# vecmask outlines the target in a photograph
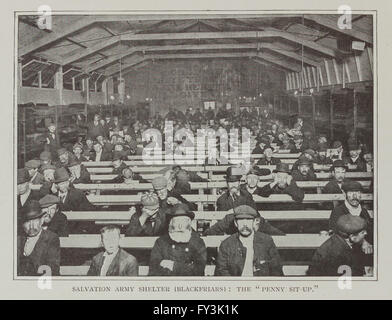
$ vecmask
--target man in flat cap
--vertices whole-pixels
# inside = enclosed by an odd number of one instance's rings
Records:
[[[313,181],[317,180],[317,179],[316,175],[312,169],[313,164],[310,160],[305,157],[302,157],[298,160],[297,165],[298,165],[297,169],[293,169],[291,174],[292,178],[296,181]]]
[[[71,185],[70,181],[70,176],[68,172],[65,168],[59,168],[55,170],[54,176],[55,180],[51,190],[52,194],[58,196],[60,200],[60,210],[65,211],[87,211],[94,210],[94,206],[89,202],[86,196],[83,191],[75,188]]]
[[[346,276],[365,276],[365,267],[370,267],[373,265],[372,258],[372,254],[367,254],[362,251],[361,247],[367,233],[367,227],[365,219],[359,216],[355,216],[347,214],[339,217],[336,224],[336,232],[316,250],[307,274],[313,276],[340,276],[347,271]]]
[[[127,167],[123,160],[126,159],[124,152],[118,151],[114,151],[113,153],[112,162],[113,170],[113,174],[117,174],[119,175],[123,172],[121,171]]]
[[[166,218],[167,209],[160,208],[158,196],[154,193],[150,192],[142,195],[141,200],[141,204],[134,207],[131,207],[130,211],[132,215],[130,222],[126,231],[126,236],[154,236],[161,235],[167,231]]]
[[[67,218],[64,213],[59,210],[59,206],[60,200],[57,196],[48,194],[39,200],[40,207],[43,213],[44,213],[43,218],[43,230],[49,230],[55,233],[60,237],[66,237],[69,235],[68,228],[68,222]]]
[[[344,157],[343,156],[343,161],[348,165],[350,166],[349,171],[364,172],[366,171],[366,163],[363,159],[361,155],[361,149],[356,143],[352,143],[348,145],[348,147],[349,155]]]
[[[235,225],[238,231],[223,241],[219,247],[217,261],[215,271],[215,276],[242,276],[246,277],[261,276],[283,276],[279,254],[273,240],[269,235],[260,232],[256,232],[259,216],[257,211],[253,208],[246,205],[242,205],[234,209],[235,221]]]
[[[152,180],[152,183],[154,191],[158,196],[160,205],[160,208],[166,209],[171,207],[179,203],[185,204],[192,210],[196,210],[196,205],[189,202],[178,193],[174,189],[173,191],[171,187],[174,187],[174,181],[169,187],[167,177],[166,179],[164,176],[158,176]],[[168,189],[170,186],[171,191]]]
[[[190,211],[188,206],[184,204],[176,204],[168,213],[167,217],[168,221],[168,229],[166,233],[157,239],[151,252],[149,268],[149,276],[204,276],[205,268],[207,260],[207,250],[204,242],[197,233],[192,230],[191,223],[194,217],[194,213]]]
[[[41,165],[41,161],[40,160],[32,159],[34,160],[30,160],[25,163],[25,167],[28,171],[30,176],[30,183],[33,185],[39,185],[43,183],[44,179],[42,175],[39,171],[39,169]]]
[[[76,157],[72,157],[69,161],[69,163],[67,167],[71,175],[70,180],[71,184],[87,184],[91,183],[91,179],[90,174],[83,164],[81,164],[79,160],[76,159]]]
[[[30,200],[38,200],[39,196],[39,192],[34,190],[31,190],[30,183],[30,176],[28,172],[25,168],[21,169],[18,169],[17,174],[17,202],[18,212],[24,205],[24,204]]]
[[[216,205],[217,211],[227,211],[232,209],[242,204],[246,204],[255,208],[256,208],[256,205],[251,194],[244,189],[240,187],[240,181],[243,173],[241,168],[232,166],[234,167],[228,167],[226,171],[226,175],[227,191],[220,196],[217,200]]]
[[[264,158],[260,158],[258,162],[257,161],[257,165],[276,165],[282,161],[278,158],[277,157],[273,157],[273,150],[271,146],[270,145],[266,145],[268,146],[265,146],[263,154],[264,154]]]
[[[367,209],[361,206],[361,199],[362,187],[360,183],[355,181],[347,181],[342,184],[342,189],[345,196],[345,200],[344,203],[336,207],[332,210],[329,222],[330,229],[336,233],[338,231],[337,224],[338,219],[342,216],[345,215],[359,216],[365,220],[367,225],[367,234],[366,238],[362,242],[362,248],[365,253],[373,253],[373,221]]]
[[[101,240],[104,250],[93,257],[90,267],[87,274],[89,276],[99,276],[103,277],[108,276],[138,276],[138,262],[136,258],[120,247],[120,227],[113,225],[102,227],[101,232]]]
[[[19,233],[17,239],[17,272],[18,276],[38,276],[43,274],[55,276],[59,274],[60,254],[60,244],[58,235],[49,230],[43,230],[42,226],[44,213],[42,211],[39,202],[35,200],[31,200],[24,206],[21,218],[23,232]]]
[[[89,160],[83,155],[83,145],[80,143],[75,143],[72,150],[75,157],[79,162],[85,162]]]
[[[52,154],[48,151],[44,151],[40,153],[41,169],[41,174],[42,172],[42,166],[46,164],[52,164]]]

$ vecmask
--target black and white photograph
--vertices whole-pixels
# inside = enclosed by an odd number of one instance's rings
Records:
[[[356,280],[377,280],[377,103],[375,97],[375,11],[357,12],[344,5],[334,13],[298,11],[233,12],[59,12],[44,5],[36,12],[15,12],[14,202],[14,280],[48,277],[86,281],[104,279],[181,279],[186,281],[232,279],[260,280],[315,279],[336,281],[341,275]]]

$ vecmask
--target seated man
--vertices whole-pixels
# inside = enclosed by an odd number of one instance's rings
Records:
[[[93,161],[110,161],[112,160],[112,156],[111,152],[105,149],[105,151],[103,148],[101,144],[97,141],[95,141],[93,146],[94,148],[95,153],[93,157],[92,158]]]
[[[121,171],[127,167],[123,160],[127,157],[125,157],[123,152],[119,151],[114,151],[113,153],[112,162],[113,170],[113,174],[117,174],[119,175],[123,172]]]
[[[261,158],[257,163],[257,165],[275,165],[279,163],[281,163],[281,161],[279,158],[275,157],[273,157],[273,150],[271,146],[267,145],[264,149],[264,158]]]
[[[299,188],[293,178],[290,174],[290,170],[288,164],[284,163],[279,163],[274,171],[275,175],[274,176],[274,181],[266,185],[258,190],[257,194],[263,197],[268,197],[272,194],[286,194],[290,195],[293,200],[299,203],[303,201],[304,195],[303,190]]]
[[[320,146],[317,152],[317,156],[315,160],[315,162],[319,165],[331,165],[333,162],[331,158],[327,157],[327,150],[326,146]]]
[[[191,222],[194,217],[194,213],[190,211],[187,205],[181,204],[176,204],[168,214],[167,218],[169,222],[167,232],[156,240],[151,252],[149,274],[151,276],[204,276],[204,272],[207,259],[207,250],[204,242],[197,233],[192,230]]]
[[[119,184],[123,183],[127,184],[140,183],[148,183],[150,182],[144,179],[137,173],[135,173],[133,172],[131,167],[125,167],[119,175],[109,182],[107,183],[119,183]]]
[[[89,160],[83,155],[83,145],[80,143],[75,143],[73,147],[73,153],[76,158],[79,162],[84,162]]]
[[[70,156],[70,152],[68,151],[64,148],[61,148],[57,150],[59,160],[56,164],[57,169],[58,168],[62,167],[66,167],[69,163]]]
[[[25,167],[28,171],[30,176],[30,183],[33,185],[38,185],[42,184],[44,180],[42,175],[39,171],[39,169],[41,165],[41,161],[40,160],[36,160],[32,159],[34,160],[30,160],[25,163]]]
[[[39,200],[40,207],[43,213],[44,213],[43,218],[43,230],[49,230],[55,233],[60,237],[66,237],[69,235],[68,228],[68,221],[66,215],[59,210],[59,204],[60,200],[57,196],[48,194]]]
[[[41,167],[41,170],[44,178],[44,182],[43,182],[39,191],[40,198],[44,197],[47,194],[51,193],[51,189],[54,181],[54,175],[56,168],[54,165],[48,164],[46,164]]]
[[[301,135],[295,135],[293,136],[294,148],[291,149],[291,153],[300,153],[304,151],[306,146],[303,143],[303,139]]]
[[[31,190],[30,183],[30,176],[27,170],[23,168],[24,169],[18,169],[17,174],[17,206],[19,211],[29,200],[38,200],[39,196],[39,192],[34,190]]]
[[[347,180],[345,179],[347,167],[345,164],[342,160],[335,160],[331,168],[332,178],[324,187],[322,190],[322,193],[327,194],[338,194],[343,193],[342,186]],[[338,201],[336,200],[332,202],[334,203],[329,202],[325,204],[325,208],[331,209],[336,206],[343,203],[343,201]]]
[[[93,146],[94,142],[93,138],[87,136],[86,139],[86,144],[83,149],[83,155],[86,159],[90,161],[94,160],[95,152],[94,148]]]
[[[226,175],[225,177],[227,185],[227,191],[220,196],[217,200],[216,207],[218,211],[227,211],[236,207],[240,205],[245,204],[250,206],[256,208],[256,205],[251,194],[243,188],[240,188],[240,184],[241,176],[239,173],[234,171],[239,169],[234,167],[229,167],[226,171]]]
[[[87,184],[91,183],[91,179],[90,174],[86,168],[75,158],[77,157],[72,157],[69,162],[68,167],[68,169],[71,175],[70,182],[73,184]]]
[[[234,213],[237,209],[235,207],[234,210],[229,210],[230,213],[226,214],[224,218],[218,221],[203,232],[203,235],[207,236],[208,235],[213,235],[232,234],[237,232],[235,224],[235,217]],[[285,233],[274,227],[266,220],[262,217],[261,217],[260,213],[256,211],[258,216],[255,221],[257,227],[255,231],[263,232],[263,233],[271,235],[285,235]],[[241,206],[247,206],[246,204]]]
[[[46,164],[52,164],[52,154],[48,151],[43,151],[43,153],[42,151],[40,155],[41,167],[41,174],[42,172],[42,166]]]
[[[262,135],[262,136],[257,138],[257,146],[253,149],[252,154],[263,154],[265,147],[270,145],[270,138],[266,135]]]
[[[343,215],[338,218],[336,225],[336,233],[334,234],[317,249],[313,257],[308,271],[308,275],[313,276],[340,276],[347,271],[350,272],[345,276],[364,276],[366,267],[372,267],[372,254],[366,254],[361,249],[362,244],[367,233],[367,227],[365,219],[359,216],[347,215]],[[345,269],[350,267],[350,271]]]
[[[362,187],[360,183],[355,181],[348,181],[343,184],[342,189],[345,196],[345,200],[344,203],[336,207],[332,210],[331,215],[329,221],[329,225],[330,229],[336,233],[338,231],[337,226],[337,222],[340,216],[347,215],[360,216],[366,221],[367,225],[367,234],[366,238],[362,242],[362,250],[366,253],[371,253],[373,250],[372,242],[373,244],[373,222],[367,209],[363,208],[360,203],[361,199]]]
[[[371,152],[365,152],[363,156],[365,162],[366,168],[365,172],[373,172],[374,168],[373,156]]]
[[[238,231],[223,241],[219,247],[216,267],[215,272],[215,276],[242,276],[246,277],[261,276],[283,276],[279,253],[276,248],[273,240],[270,236],[260,232],[256,232],[257,228],[257,223],[258,214],[256,210],[246,205],[242,205],[234,209],[235,221],[235,225]]]
[[[347,156],[343,157],[343,161],[348,165],[349,165],[349,171],[364,172],[366,171],[366,162],[362,159],[361,154],[361,148],[356,144],[349,144],[348,148],[349,154],[349,156]]]
[[[294,163],[292,167],[292,171],[297,170],[298,170],[299,162],[304,159],[309,160],[310,164],[310,168],[314,173],[314,169],[313,164],[315,161],[317,157],[317,153],[314,150],[310,149],[306,149],[299,157],[297,161]]]
[[[75,188],[71,185],[70,181],[70,176],[65,168],[57,168],[54,174],[54,184],[52,185],[51,192],[60,198],[60,210],[65,211],[85,211],[94,210],[94,206],[90,203],[83,191]]]
[[[59,275],[60,255],[60,243],[58,235],[49,230],[43,230],[42,226],[43,222],[42,218],[44,214],[41,209],[39,202],[35,200],[31,200],[24,206],[21,217],[23,232],[20,233],[17,238],[17,272],[18,276],[39,276],[45,274],[48,276],[54,276]]]
[[[316,174],[311,170],[312,163],[307,159],[305,158],[301,158],[303,159],[299,159],[298,165],[298,169],[294,170],[292,170],[292,178],[296,181],[313,181],[317,180]]]
[[[160,176],[153,179],[152,182],[153,188],[159,199],[160,207],[164,209],[172,207],[176,204],[181,203],[185,204],[192,210],[196,210],[197,206],[193,203],[190,203],[177,192],[173,189],[175,182],[171,180],[169,185],[167,180],[164,176]]]
[[[167,231],[166,219],[166,215],[167,209],[163,209],[159,207],[159,201],[158,196],[154,193],[147,193],[142,195],[141,200],[141,206],[131,207],[130,211],[132,214],[128,227],[125,233],[126,236],[154,236],[161,235]]]
[[[93,257],[90,267],[87,274],[89,276],[138,276],[138,263],[135,257],[126,252],[125,250],[120,247],[120,228],[116,226],[105,226],[100,230],[102,244],[104,251],[99,253]]]
[[[246,183],[240,185],[240,189],[249,193],[250,195],[257,194],[257,190],[259,187],[260,177],[265,176],[269,176],[272,172],[268,169],[255,167],[251,167],[247,173],[246,176]]]

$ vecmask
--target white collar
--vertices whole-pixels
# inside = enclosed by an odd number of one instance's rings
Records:
[[[251,235],[248,237],[244,237],[240,235],[242,234],[239,234],[239,238],[242,243],[245,247],[250,245],[253,244],[254,238],[254,233],[255,235],[254,230]]]
[[[355,216],[359,216],[362,210],[360,203],[359,206],[356,208],[352,206],[348,203],[347,198],[345,201],[345,205],[348,210],[350,213],[351,214]]]
[[[113,258],[116,256],[120,248],[119,247],[116,251],[111,254],[108,254],[106,250],[103,255],[106,257]]]

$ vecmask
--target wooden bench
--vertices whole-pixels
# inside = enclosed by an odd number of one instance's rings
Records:
[[[89,265],[82,265],[80,266],[60,266],[60,276],[86,276],[89,269]],[[307,265],[283,265],[282,267],[284,276],[305,276],[309,266]],[[205,270],[205,276],[214,276],[215,267],[214,265],[206,265]],[[149,266],[139,266],[139,276],[148,276]]]
[[[276,246],[279,249],[313,249],[317,248],[329,238],[329,236],[314,234],[288,234],[284,236],[272,236]],[[101,235],[70,235],[67,237],[60,237],[60,248],[75,248],[84,249],[101,248]],[[120,245],[122,248],[133,249],[151,249],[158,237],[122,237],[120,240]],[[219,247],[221,242],[229,236],[224,235],[222,236],[212,236],[202,237],[205,243],[206,247],[213,248]]]
[[[227,158],[236,159],[248,158],[259,159],[263,158],[266,156],[263,154],[244,154],[238,153],[240,154],[233,154],[231,157],[229,153]],[[282,159],[298,159],[301,153],[274,153],[274,155],[272,156]],[[127,157],[130,160],[143,160],[145,156],[141,155],[131,155]],[[191,161],[193,159],[197,159],[198,153],[197,155],[197,151],[194,151],[194,152],[187,156]],[[157,153],[156,156],[157,158],[162,157],[162,159],[165,159],[165,153]],[[186,155],[180,155],[176,155],[178,157],[184,158],[186,157]],[[169,155],[172,159],[175,155],[170,154]],[[146,156],[151,157],[149,152]],[[208,156],[208,153],[206,153],[205,156]],[[217,155],[218,157],[218,152]]]
[[[140,194],[138,195],[88,195],[87,197],[89,201],[95,205],[131,205],[140,202],[141,196]],[[343,194],[306,194],[302,203],[316,203],[332,201],[341,201],[345,199]],[[215,204],[219,196],[217,195],[182,195],[187,201],[198,204],[199,211],[203,211],[202,209],[204,203]],[[289,195],[283,194],[274,194],[267,198],[255,195],[253,198],[256,203],[295,203]],[[362,194],[362,201],[373,201],[373,194]]]

